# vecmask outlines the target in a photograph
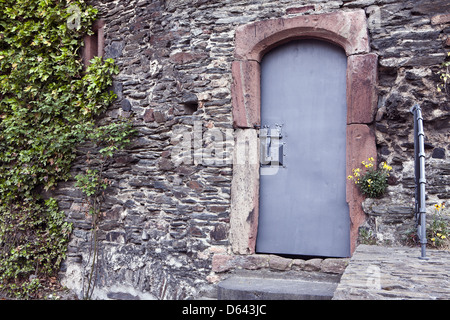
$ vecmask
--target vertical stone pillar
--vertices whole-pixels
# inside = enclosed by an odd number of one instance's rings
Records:
[[[374,132],[365,124],[349,124],[347,127],[347,151],[346,168],[347,176],[352,175],[352,169],[359,167],[362,161],[372,157],[376,160],[377,153]],[[353,253],[356,248],[359,227],[363,224],[366,218],[362,208],[362,204],[364,197],[359,190],[353,181],[347,180],[346,193],[346,200],[349,206],[350,222],[350,235],[351,253]]]
[[[363,124],[368,124],[372,123],[376,112],[377,102],[378,98],[377,93],[377,66],[378,56],[372,52],[367,54],[353,55],[348,57],[347,64],[347,124],[354,124],[358,123]]]
[[[260,123],[260,66],[258,62],[248,60],[250,61],[234,61],[232,65],[232,71],[233,81],[231,89],[232,91],[232,101],[233,107],[232,111],[233,117],[233,124],[235,128],[252,128],[259,127]]]
[[[378,98],[377,93],[377,70],[378,56],[372,53],[362,54],[349,56],[347,62],[347,157],[346,166],[347,176],[352,174],[352,169],[360,166],[362,160],[366,160],[370,157],[374,158],[376,163],[377,154],[375,138],[374,132],[370,129],[369,125],[373,122],[376,111]],[[362,204],[364,197],[355,185],[353,181],[347,181],[346,194],[347,202],[349,206],[350,222],[350,234],[351,254],[356,248],[359,228],[364,222],[366,218],[362,208]]]
[[[253,129],[237,129],[235,132],[235,147],[233,159],[233,173],[231,193],[230,233],[230,240],[234,254],[251,254],[255,253],[255,249],[258,218],[259,192],[259,150],[257,130]]]

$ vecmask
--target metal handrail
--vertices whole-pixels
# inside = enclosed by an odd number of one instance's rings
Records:
[[[425,187],[426,183],[425,174],[425,160],[424,141],[425,137],[423,127],[423,119],[420,106],[416,103],[410,110],[414,117],[414,142],[415,174],[415,216],[417,231],[421,246],[421,255],[418,259],[428,259],[426,256],[426,246],[427,242],[426,231],[426,217],[425,194]]]

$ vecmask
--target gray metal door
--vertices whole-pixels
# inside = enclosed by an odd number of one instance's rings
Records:
[[[262,253],[288,254],[333,257],[348,257],[350,253],[350,227],[349,210],[346,201],[346,72],[347,59],[343,49],[327,42],[309,39],[293,41],[278,47],[266,54],[261,63],[261,128],[260,132],[261,152],[260,195],[259,218],[256,251]]]

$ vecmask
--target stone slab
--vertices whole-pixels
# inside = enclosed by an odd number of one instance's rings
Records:
[[[230,241],[234,253],[245,254],[254,253],[255,249],[258,216],[259,200],[259,148],[256,129],[238,129],[234,132],[236,137],[233,157],[233,174],[231,190]]]
[[[373,121],[376,110],[378,100],[377,89],[377,73],[378,55],[371,53],[368,54],[356,55],[348,57],[347,80],[347,84],[349,89],[347,92],[347,99],[348,113],[347,124],[368,124]]]
[[[310,281],[295,279],[287,279],[260,277],[233,276],[218,284],[218,296],[219,300],[330,300],[337,286],[335,282]]]
[[[235,61],[232,65],[233,82],[231,87],[233,108],[232,110],[233,116],[233,124],[235,128],[254,128],[260,126],[260,67],[258,62],[252,61]]]
[[[448,276],[450,272],[450,251],[427,249],[428,260],[420,260],[420,248],[359,245],[349,263],[334,294],[333,300],[408,300],[412,299],[431,300],[441,299],[447,301],[450,297],[450,280]]]
[[[450,13],[446,13],[448,14],[442,14],[434,15],[431,19],[431,23],[432,25],[443,24],[450,22]]]

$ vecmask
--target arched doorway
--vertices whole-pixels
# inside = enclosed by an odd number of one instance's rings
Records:
[[[346,122],[346,176],[365,159],[376,156],[375,136],[371,128],[377,104],[377,55],[370,52],[366,18],[364,10],[354,10],[323,14],[299,16],[291,19],[277,19],[260,21],[238,27],[236,31],[235,60],[232,65],[233,82],[232,87],[232,106],[236,145],[249,146],[249,148],[235,147],[234,158],[241,160],[233,163],[233,177],[231,193],[230,240],[233,252],[239,254],[255,254],[259,219],[260,163],[252,163],[252,159],[259,159],[259,139],[263,123],[261,121],[261,63],[264,56],[274,48],[294,40],[305,39],[316,39],[330,42],[344,49],[347,58],[346,83],[347,117]],[[363,198],[353,183],[346,181],[346,200],[349,209],[350,239],[350,254],[355,250],[358,234],[358,228],[366,220],[361,205]],[[243,150],[251,150],[246,155],[239,154]]]
[[[346,122],[347,116],[346,93],[346,76],[347,58],[343,49],[328,42],[312,39],[292,41],[275,48],[265,54],[261,62],[261,132],[266,132],[260,134],[262,155],[260,172],[259,215],[256,252],[315,256],[346,257],[350,255],[350,222],[348,205],[346,201]],[[272,153],[277,155],[279,161],[264,161],[265,156]]]

